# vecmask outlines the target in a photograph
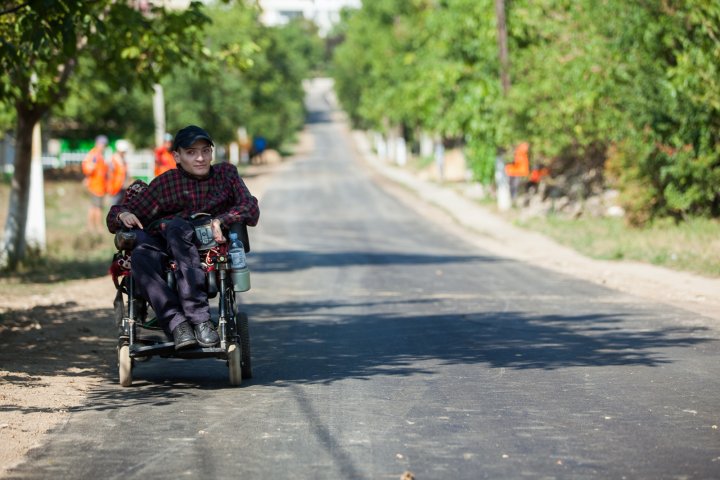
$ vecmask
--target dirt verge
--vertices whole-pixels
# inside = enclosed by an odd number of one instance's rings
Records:
[[[115,289],[109,275],[99,278],[87,279],[58,283],[17,283],[7,282],[0,284],[0,446],[0,477],[4,477],[8,470],[23,461],[28,451],[41,445],[47,432],[62,425],[69,417],[71,411],[85,402],[89,390],[104,383],[116,381],[115,336],[112,305]],[[250,191],[260,199],[273,172],[286,164],[270,163],[248,167],[243,175]],[[309,136],[303,135],[296,151],[302,153],[311,147]],[[107,241],[111,243],[112,237],[108,234]]]

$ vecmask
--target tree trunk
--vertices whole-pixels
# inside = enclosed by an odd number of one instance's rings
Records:
[[[16,143],[14,162],[14,168],[8,212],[2,244],[0,248],[0,266],[14,272],[25,256],[25,234],[28,211],[30,180],[30,171],[32,155],[32,142],[33,128],[42,115],[39,110],[31,107],[29,108],[21,104],[17,104]]]
[[[497,21],[498,43],[500,66],[500,70],[501,82],[504,96],[507,96],[510,88],[509,60],[505,4],[504,0],[495,0],[495,4]]]

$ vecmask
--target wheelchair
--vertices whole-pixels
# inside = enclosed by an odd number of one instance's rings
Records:
[[[114,304],[114,316],[118,331],[117,353],[119,382],[122,387],[131,387],[133,380],[133,368],[136,362],[147,361],[153,357],[190,359],[215,358],[227,361],[230,385],[239,386],[243,379],[252,378],[250,341],[248,317],[236,302],[236,294],[250,289],[249,269],[230,270],[228,254],[228,243],[218,244],[214,241],[210,224],[212,216],[203,213],[194,215],[191,220],[194,226],[203,268],[206,274],[206,286],[209,300],[217,298],[217,314],[211,309],[211,320],[215,325],[220,338],[219,346],[211,347],[197,347],[175,350],[171,334],[162,329],[147,300],[138,294],[132,274],[131,253],[135,243],[135,233],[131,231],[122,231],[115,234],[115,245],[118,251],[114,254],[110,272],[117,291]],[[230,226],[230,232],[237,233],[246,253],[250,251],[246,225],[237,223]],[[175,262],[170,258],[166,267],[166,280],[171,288],[175,287]]]

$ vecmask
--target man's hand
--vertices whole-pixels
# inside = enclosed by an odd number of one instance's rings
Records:
[[[217,243],[225,243],[226,239],[223,234],[221,227],[221,223],[219,219],[212,219],[211,226],[212,230],[214,239]]]
[[[136,215],[130,212],[124,211],[126,212],[122,212],[118,215],[118,219],[126,228],[131,228],[135,227],[136,228],[143,229],[143,226],[140,221],[136,216]]]

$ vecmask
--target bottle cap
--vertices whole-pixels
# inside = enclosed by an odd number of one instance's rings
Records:
[[[237,233],[231,232],[229,235],[230,240],[233,241],[231,240],[236,240],[237,238]]]

